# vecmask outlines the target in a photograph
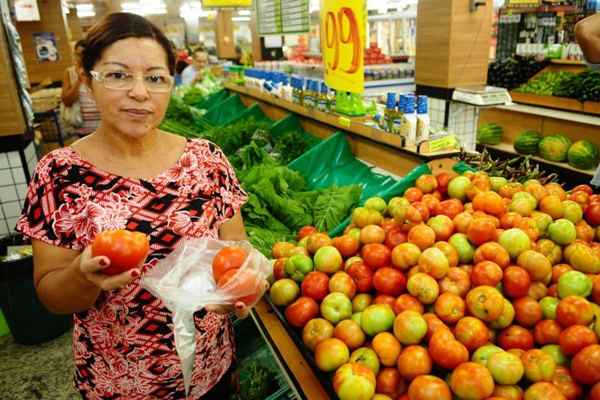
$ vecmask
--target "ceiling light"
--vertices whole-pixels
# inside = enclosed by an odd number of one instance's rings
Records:
[[[89,3],[84,3],[82,4],[77,4],[76,7],[77,12],[77,16],[82,18],[91,17],[95,16],[95,9],[93,4]]]
[[[250,21],[250,17],[233,17],[230,19],[234,22],[248,22]]]
[[[239,10],[238,13],[238,15],[243,16],[251,16],[251,11],[249,10]]]

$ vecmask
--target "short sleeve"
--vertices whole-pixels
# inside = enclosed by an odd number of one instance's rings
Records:
[[[219,147],[212,143],[206,142],[212,155],[213,160],[215,167],[215,172],[218,178],[219,184],[219,189],[221,200],[221,204],[217,207],[219,214],[223,216],[225,220],[229,219],[235,215],[246,202],[248,197],[246,193],[243,189],[237,177],[234,169],[229,162],[226,156]]]
[[[74,248],[73,243],[69,241],[67,237],[55,229],[55,219],[57,212],[61,205],[60,189],[56,184],[61,173],[66,169],[65,158],[56,151],[47,155],[38,162],[29,186],[22,213],[17,222],[16,230],[29,238],[42,241],[49,244],[62,247]]]

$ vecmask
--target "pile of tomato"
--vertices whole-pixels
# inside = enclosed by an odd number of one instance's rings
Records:
[[[480,173],[455,174],[446,172],[421,176],[404,194],[389,201],[374,197],[352,212],[352,223],[341,237],[331,238],[309,226],[300,230],[297,243],[277,243],[273,249],[275,281],[268,293],[272,302],[283,309],[288,322],[301,334],[304,345],[313,352],[317,368],[330,373],[334,389],[341,400],[398,399],[422,400],[483,399],[529,400],[582,399],[600,400],[600,306],[600,198],[587,186],[579,186],[568,193],[556,183],[544,184],[534,180],[521,184]]]

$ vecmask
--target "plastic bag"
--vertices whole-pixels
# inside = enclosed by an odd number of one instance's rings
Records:
[[[142,276],[140,285],[162,301],[172,313],[176,349],[181,361],[186,393],[189,391],[194,361],[196,343],[195,338],[196,331],[193,314],[208,305],[233,305],[238,299],[245,302],[250,308],[258,301],[266,289],[265,281],[272,271],[272,263],[246,241],[235,242],[210,239],[193,239],[185,241],[147,273]],[[233,246],[240,247],[246,250],[248,256],[236,274],[221,288],[217,286],[212,273],[212,260],[221,249]]]

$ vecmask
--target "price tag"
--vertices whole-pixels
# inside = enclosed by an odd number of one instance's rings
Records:
[[[351,120],[349,118],[345,117],[339,117],[338,122],[338,123],[346,128],[350,128],[351,124]]]
[[[429,144],[428,149],[428,153],[431,153],[448,149],[455,148],[457,143],[457,139],[455,135],[447,135],[438,139],[434,139],[427,142]]]
[[[328,86],[338,91],[347,91],[361,94],[364,90],[364,57],[366,18],[365,6],[366,0],[321,0],[320,25],[322,54],[325,67],[325,80]]]

